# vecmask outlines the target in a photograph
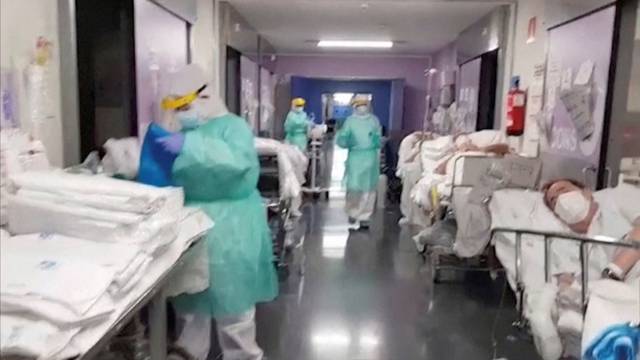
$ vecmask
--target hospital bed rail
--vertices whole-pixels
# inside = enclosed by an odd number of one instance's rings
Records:
[[[528,184],[522,183],[522,179],[515,183],[511,183],[511,178],[506,177],[503,183],[498,172],[507,170],[499,168],[492,170],[495,164],[510,158],[487,153],[482,154],[462,154],[454,160],[451,191],[448,203],[435,203],[436,196],[432,196],[432,208],[436,216],[436,222],[448,218],[455,219],[455,199],[456,189],[466,188],[471,189],[479,185],[482,179],[488,174],[494,177],[496,188],[488,188],[487,196],[481,201],[486,204],[490,201],[492,192],[498,189],[532,189],[536,187],[538,180],[538,176],[533,177]],[[445,249],[441,246],[434,246],[430,253],[432,276],[433,282],[439,282],[439,271],[487,272],[495,279],[500,270],[499,263],[490,242],[483,252],[469,259],[458,259],[457,263],[451,257],[453,253],[452,249]],[[446,213],[441,213],[441,205],[446,206]],[[462,179],[458,179],[457,175],[460,168],[462,175]],[[537,159],[520,158],[526,161],[537,161]],[[443,265],[443,256],[449,258]],[[484,256],[485,266],[481,265]],[[473,264],[474,260],[479,265]],[[477,160],[481,162],[473,164]],[[473,162],[464,163],[469,160]],[[488,183],[483,185],[489,187]]]
[[[584,315],[587,308],[587,300],[589,284],[589,274],[588,270],[589,262],[589,246],[594,245],[609,246],[613,247],[635,249],[640,250],[640,242],[633,242],[619,241],[620,239],[604,236],[599,236],[591,237],[578,234],[536,230],[528,229],[521,229],[505,227],[497,227],[492,229],[491,238],[493,242],[496,235],[501,234],[510,233],[515,235],[515,260],[516,290],[519,299],[518,304],[518,319],[514,322],[514,326],[522,329],[526,327],[526,321],[524,317],[524,300],[525,288],[522,279],[522,235],[530,235],[542,237],[544,244],[544,275],[546,284],[551,281],[551,267],[550,260],[553,240],[570,241],[579,244],[579,255],[581,271],[581,309]]]

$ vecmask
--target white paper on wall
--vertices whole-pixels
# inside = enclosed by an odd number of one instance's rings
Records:
[[[587,60],[582,63],[574,81],[574,85],[586,85],[590,83],[595,65],[593,61]]]
[[[571,89],[561,91],[560,98],[566,109],[574,125],[579,139],[583,141],[589,138],[595,130],[595,125],[593,121],[590,106],[590,92],[588,86],[576,86]]]
[[[561,88],[562,91],[571,89],[572,85],[573,75],[573,70],[571,67],[567,67],[562,73]]]

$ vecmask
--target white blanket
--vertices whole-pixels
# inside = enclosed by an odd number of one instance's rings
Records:
[[[255,138],[255,144],[258,154],[265,155],[276,155],[278,159],[280,190],[280,197],[283,199],[292,199],[301,195],[302,185],[305,181],[305,176],[308,163],[307,157],[297,148],[293,146],[273,139],[263,138]]]
[[[584,352],[595,338],[599,336],[604,330],[611,326],[628,323],[632,323],[636,324],[640,323],[640,278],[635,278],[625,283],[609,280],[594,281],[590,286],[589,304],[585,318],[582,340],[582,348]]]

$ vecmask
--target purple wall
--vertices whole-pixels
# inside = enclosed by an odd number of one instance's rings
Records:
[[[458,69],[457,60],[457,53],[454,42],[450,44],[440,50],[433,55],[433,67],[438,70],[438,72],[434,79],[430,92],[434,100],[434,104],[437,104],[439,99],[439,91],[446,82],[456,81],[457,69]],[[453,77],[454,78],[445,80],[443,76]]]
[[[405,131],[421,129],[425,109],[426,81],[423,71],[430,66],[430,58],[369,57],[327,56],[279,56],[276,68],[276,73],[308,77],[331,78],[343,78],[348,77],[378,79],[405,79],[403,127]]]

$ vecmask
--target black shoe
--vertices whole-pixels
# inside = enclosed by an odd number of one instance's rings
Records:
[[[348,219],[348,223],[353,225],[354,224],[356,223],[356,219],[355,218],[349,217]]]
[[[369,221],[361,221],[360,224],[360,229],[363,230],[368,230],[370,226]]]

